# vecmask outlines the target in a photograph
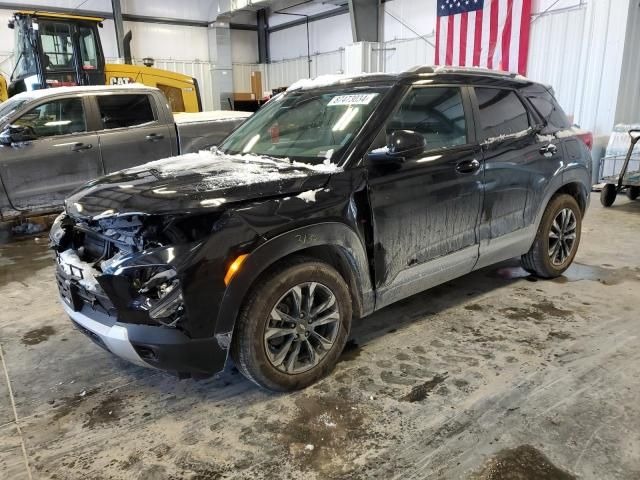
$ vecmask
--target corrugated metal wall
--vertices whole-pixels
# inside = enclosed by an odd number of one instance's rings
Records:
[[[292,59],[275,62],[268,64],[261,64],[233,63],[234,92],[251,92],[250,77],[252,71],[262,71],[263,90],[270,91],[275,88],[286,87],[298,80],[304,78],[309,78],[309,59],[305,56]],[[339,50],[311,55],[311,78],[321,75],[342,73],[344,69],[344,50]]]

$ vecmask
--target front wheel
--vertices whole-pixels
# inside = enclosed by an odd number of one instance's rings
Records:
[[[580,242],[582,213],[578,204],[574,197],[566,194],[561,194],[552,198],[544,213],[533,244],[528,253],[522,256],[521,263],[526,270],[542,278],[554,278],[561,275],[571,264],[575,256]]]
[[[298,258],[285,263],[259,280],[242,307],[233,336],[232,356],[236,365],[243,375],[261,387],[275,391],[289,391],[303,388],[317,381],[333,369],[346,343],[350,328],[352,312],[349,290],[344,280],[336,270],[327,264],[310,259]]]

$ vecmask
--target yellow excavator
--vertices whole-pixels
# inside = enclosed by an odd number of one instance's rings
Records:
[[[86,85],[119,85],[131,83],[138,83],[159,88],[168,99],[173,112],[198,112],[203,110],[197,80],[186,75],[150,67],[151,61],[143,66],[132,65],[129,45],[131,38],[130,33],[125,36],[124,49],[125,64],[106,64],[98,31],[102,26],[103,18],[36,11],[20,11],[15,13],[8,26],[15,30],[14,68],[8,81],[0,74],[0,102],[22,91],[63,86]]]

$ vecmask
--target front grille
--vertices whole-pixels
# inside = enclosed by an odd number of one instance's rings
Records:
[[[85,304],[96,310],[109,315],[115,314],[115,307],[101,289],[98,291],[89,291],[81,283],[82,278],[78,275],[66,272],[59,263],[56,270],[56,279],[61,297],[74,311],[79,311]]]
[[[74,325],[80,332],[84,334],[88,337],[95,343],[104,349],[108,351],[108,349],[106,345],[100,336],[89,330],[84,327],[78,323],[72,320]]]

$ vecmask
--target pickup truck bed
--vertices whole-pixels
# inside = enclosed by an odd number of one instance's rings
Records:
[[[186,153],[195,152],[216,145],[222,141],[230,131],[243,122],[251,114],[248,112],[224,111],[208,111],[210,112],[192,113],[184,113],[174,114],[174,119],[176,126],[179,145],[180,153]]]

